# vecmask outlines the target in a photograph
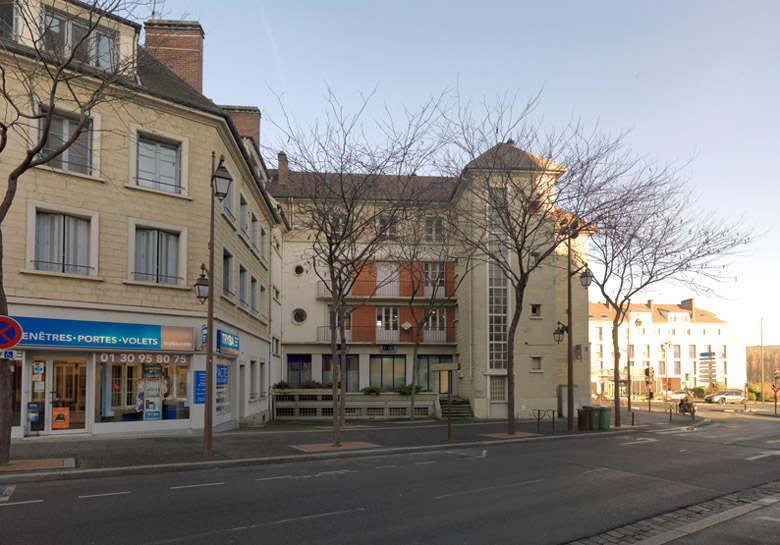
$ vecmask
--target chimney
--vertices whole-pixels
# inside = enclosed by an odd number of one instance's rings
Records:
[[[652,299],[650,299],[647,304],[650,309],[650,310],[652,314],[655,310],[655,307],[654,302]]]
[[[199,22],[195,21],[180,21],[155,19],[145,22],[145,48],[172,71],[202,94],[203,66],[203,44],[204,32]]]
[[[680,306],[684,309],[688,310],[691,314],[691,321],[695,321],[696,317],[696,313],[695,300],[694,298],[690,298],[682,301]]]
[[[261,112],[257,107],[251,106],[232,106],[227,105],[219,107],[229,114],[233,121],[240,135],[252,137],[256,147],[259,147],[259,143]]]
[[[288,179],[288,162],[286,154],[283,152],[278,152],[278,182],[281,184],[285,184]]]

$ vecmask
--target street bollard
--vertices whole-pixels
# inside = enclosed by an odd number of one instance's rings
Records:
[[[669,410],[669,421],[671,424],[672,420],[672,418],[673,412],[671,407]]]
[[[632,416],[631,423],[632,428],[635,424],[635,414],[632,410],[631,415]]]
[[[553,409],[554,410],[549,410],[547,411],[551,418],[552,424],[552,432],[554,435],[555,431],[555,415],[556,411]]]
[[[541,434],[540,427],[541,419],[543,415],[546,415],[547,410],[534,409],[532,410],[533,414],[537,417],[537,434]]]

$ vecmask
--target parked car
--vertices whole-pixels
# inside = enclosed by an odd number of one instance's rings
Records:
[[[685,390],[677,390],[679,391],[674,391],[669,394],[668,399],[673,400],[680,400],[685,398],[687,394]]]
[[[745,402],[746,398],[743,392],[739,390],[724,390],[705,396],[704,400],[708,403],[718,403],[722,404],[729,403],[736,403],[740,404]]]

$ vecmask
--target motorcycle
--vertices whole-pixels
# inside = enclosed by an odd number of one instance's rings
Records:
[[[678,410],[680,414],[686,414],[695,415],[695,404],[693,401],[689,401],[685,399],[681,399],[678,405]]]

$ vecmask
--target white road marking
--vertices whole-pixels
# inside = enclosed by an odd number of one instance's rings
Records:
[[[596,472],[599,472],[608,470],[608,468],[597,468],[595,469],[589,470],[582,472],[585,474]]]
[[[780,523],[780,518],[772,517],[766,517],[762,516],[757,518],[761,520],[766,520],[774,522]]]
[[[41,503],[45,500],[28,500],[30,501],[13,502],[9,502],[0,504],[0,507],[6,507],[18,505],[31,504],[37,503]]]
[[[727,444],[729,444],[744,441],[748,441],[753,440],[759,438],[757,437],[740,437],[724,442]]]
[[[776,439],[778,440],[772,440],[766,441],[767,444],[780,443],[780,439]]]
[[[0,503],[6,502],[9,500],[15,489],[15,485],[0,485]]]
[[[78,496],[79,499],[93,498],[120,495],[124,495],[132,493],[129,491],[123,491],[121,492],[105,493],[101,494],[87,495]]]
[[[188,485],[178,486],[168,488],[171,490],[178,489],[184,489],[200,487],[204,487],[224,485],[226,483],[224,482],[217,482],[213,483],[208,483]]]
[[[256,481],[267,481],[285,479],[292,479],[292,475],[283,475],[285,476],[281,476],[262,478],[258,478],[254,480]]]
[[[489,491],[516,487],[541,482],[543,482],[543,479],[536,479],[522,482],[503,485],[499,485],[491,487],[480,488],[458,492],[438,496],[433,499],[438,500],[458,496]]]
[[[780,451],[766,451],[762,453],[762,454],[751,457],[746,458],[746,460],[751,461],[764,458],[775,455],[780,455]]]
[[[424,465],[435,464],[438,462],[434,461],[423,461],[421,462],[416,462],[415,465]]]
[[[376,466],[375,469],[386,469],[399,467],[396,465],[385,465],[383,466]]]
[[[244,526],[235,527],[222,530],[216,530],[202,533],[176,537],[171,539],[154,542],[150,545],[161,545],[186,541],[204,541],[203,538],[224,533],[232,533],[260,528],[270,526],[304,521],[317,519],[334,516],[346,515],[366,511],[365,507],[356,509],[323,513],[273,521]]]
[[[620,446],[634,445],[641,444],[645,444],[658,441],[658,439],[652,438],[638,438],[638,440],[633,442],[623,443],[620,444]]]
[[[686,449],[680,449],[679,452],[685,452],[688,450]]]

